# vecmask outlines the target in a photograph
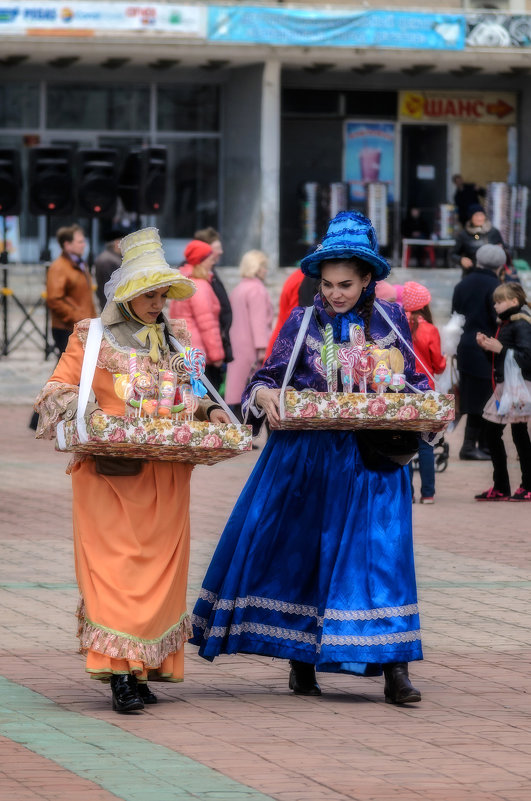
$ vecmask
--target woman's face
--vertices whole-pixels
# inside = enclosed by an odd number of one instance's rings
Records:
[[[486,216],[484,212],[478,211],[472,215],[471,219],[471,223],[473,227],[482,227],[486,220]]]
[[[149,291],[130,301],[130,305],[135,315],[146,323],[155,323],[165,305],[168,292],[170,287],[166,286]]]
[[[494,309],[498,315],[506,311],[511,308],[516,308],[519,304],[516,298],[507,299],[509,298],[504,298],[494,302]]]
[[[353,267],[345,262],[329,264],[325,263],[321,270],[321,287],[323,295],[336,313],[345,313],[352,309],[360,298],[363,289],[367,287],[371,279],[370,273],[361,279]]]
[[[208,256],[197,266],[198,272],[206,275],[207,277],[211,273],[216,263],[218,258],[214,252]]]

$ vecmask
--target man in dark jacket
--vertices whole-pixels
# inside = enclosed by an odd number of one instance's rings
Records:
[[[491,457],[485,451],[485,427],[482,415],[483,409],[492,392],[491,368],[476,340],[478,330],[492,337],[496,330],[496,316],[492,297],[494,290],[500,283],[498,273],[505,263],[505,254],[502,246],[486,244],[479,248],[476,254],[476,264],[455,287],[452,304],[452,310],[464,315],[465,319],[463,333],[457,349],[457,364],[459,372],[460,408],[462,414],[467,414],[464,441],[459,454],[460,459],[471,460],[487,460]]]
[[[456,187],[454,195],[454,203],[456,207],[460,223],[464,227],[466,223],[470,218],[469,211],[470,206],[481,204],[481,199],[487,195],[485,189],[475,184],[465,182],[460,174],[456,174],[452,176],[452,180]]]
[[[99,301],[101,311],[105,307],[107,300],[104,293],[104,287],[111,275],[121,264],[122,258],[119,246],[121,239],[127,234],[119,229],[112,229],[106,237],[106,244],[105,248],[97,257],[94,264],[97,287],[96,293]]]

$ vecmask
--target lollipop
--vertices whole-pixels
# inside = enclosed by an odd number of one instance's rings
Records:
[[[387,388],[391,383],[392,373],[391,369],[384,360],[379,360],[373,372],[373,380],[371,386],[378,394],[385,392]]]
[[[127,402],[133,395],[134,390],[128,374],[115,374],[114,390],[119,399]]]
[[[184,366],[184,358],[182,353],[178,353],[173,355],[170,359],[170,368],[176,375],[177,379],[177,383],[186,383],[188,376],[188,374]]]
[[[357,373],[357,383],[359,384],[360,392],[365,393],[367,392],[367,376],[371,373],[373,366],[373,359],[369,351],[366,351],[361,353],[356,369]]]
[[[344,391],[352,391],[354,380],[354,370],[359,361],[361,353],[359,349],[354,347],[339,347],[337,353],[337,358],[343,369],[342,370],[343,383]]]
[[[199,403],[198,399],[190,385],[186,385],[180,388],[185,411],[185,417],[187,421],[191,421],[193,419],[193,415],[197,408]]]
[[[144,371],[137,371],[132,378],[132,385],[134,390],[135,396],[140,398],[137,416],[140,416],[142,409],[143,402],[145,397],[152,398],[157,394],[157,385],[153,375]]]
[[[333,329],[331,324],[327,324],[324,333],[324,340],[325,344],[322,350],[321,358],[326,366],[328,392],[337,392],[337,366],[335,356],[335,348],[333,336]]]
[[[355,324],[351,324],[349,331],[350,341],[352,346],[363,350],[366,346],[366,340],[364,330],[361,325]]]
[[[184,368],[190,377],[190,383],[194,394],[202,398],[208,392],[200,380],[204,373],[206,365],[206,356],[202,351],[196,348],[188,348],[187,346],[183,355],[183,364]]]

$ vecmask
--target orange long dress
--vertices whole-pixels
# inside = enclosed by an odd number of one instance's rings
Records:
[[[86,655],[86,670],[96,679],[109,680],[112,673],[134,673],[140,681],[153,680],[182,681],[184,669],[183,643],[191,636],[191,627],[186,608],[186,590],[189,556],[189,491],[192,466],[184,463],[145,461],[137,476],[112,476],[97,474],[95,460],[90,457],[74,463],[71,471],[73,492],[73,521],[76,576],[81,596],[78,612],[80,648]],[[123,353],[112,353],[109,343],[104,341],[95,373],[93,387],[98,406],[107,414],[124,415],[124,403],[114,393],[113,375],[120,359],[126,358]],[[50,380],[63,389],[79,385],[84,352],[83,345],[89,320],[77,326]]]

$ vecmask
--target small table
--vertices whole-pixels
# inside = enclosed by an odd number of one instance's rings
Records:
[[[438,247],[449,248],[455,245],[455,239],[426,239],[404,238],[402,240],[402,247],[401,268],[406,268],[407,266],[409,251],[409,247],[412,245],[417,245],[431,247]]]

